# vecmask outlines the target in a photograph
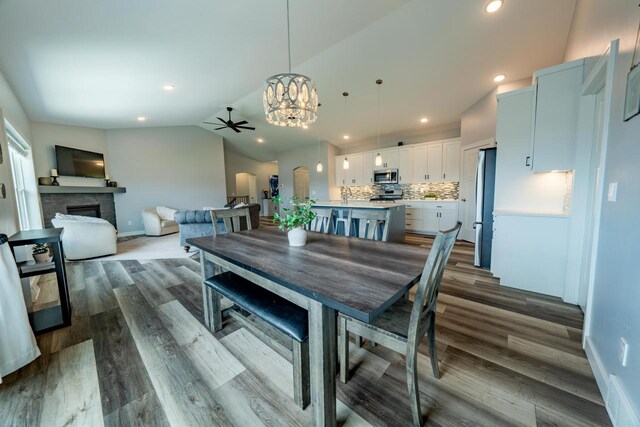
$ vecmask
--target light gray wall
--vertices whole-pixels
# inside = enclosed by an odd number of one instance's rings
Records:
[[[33,152],[35,171],[37,177],[49,176],[51,169],[57,168],[55,153],[55,145],[59,145],[101,153],[105,155],[105,166],[106,174],[111,175],[111,164],[108,152],[106,130],[33,121],[31,125],[33,140]],[[62,185],[87,186],[104,186],[104,181],[100,179],[76,177],[60,177],[58,181]]]
[[[427,125],[426,129],[415,130],[383,135],[380,136],[380,148],[395,147],[401,141],[406,145],[435,141],[460,137],[461,128],[459,122],[436,126]],[[344,154],[348,151],[350,153],[356,153],[366,151],[375,150],[378,146],[377,136],[357,141],[351,141],[345,145],[343,140],[337,145],[339,149],[339,154]]]
[[[524,79],[517,81],[500,85],[487,94],[462,113],[461,126],[461,145],[464,146],[495,137],[496,131],[497,109],[497,102],[496,95],[530,85],[531,85],[531,79]]]
[[[640,180],[640,115],[627,122],[623,122],[623,111],[625,100],[626,77],[629,70],[640,14],[637,1],[578,0],[564,58],[568,61],[584,57],[601,55],[612,39],[620,39],[620,52],[613,91],[613,102],[605,171],[605,186],[612,182],[618,182],[618,197],[615,203],[603,201],[592,309],[593,321],[590,336],[607,372],[618,376],[635,408],[636,414],[640,415],[640,284],[640,264],[637,259],[640,254],[640,228],[636,226],[640,209],[640,192],[637,187]],[[617,352],[620,337],[625,337],[630,346],[629,365],[623,368],[618,361]]]
[[[115,199],[118,227],[119,232],[135,232],[143,229],[140,213],[142,209],[161,205],[181,209],[200,209],[205,206],[222,206],[226,203],[223,141],[220,136],[196,126],[169,127],[111,130],[107,130],[107,142],[111,166],[112,178],[128,189],[126,194],[116,194]]]
[[[262,198],[262,189],[269,189],[269,176],[278,174],[278,165],[274,162],[260,162],[245,156],[235,151],[227,141],[224,142],[225,162],[226,186],[227,195],[236,195],[235,174],[245,172],[256,175],[258,188],[258,199]]]
[[[303,165],[308,168],[310,172],[310,197],[317,200],[329,200],[335,175],[330,173],[330,168],[328,167],[330,150],[336,150],[329,142],[320,142],[320,143],[278,153],[278,170],[280,189],[280,195],[285,199],[293,196],[293,169]],[[323,172],[317,173],[316,166],[319,160],[323,163]],[[329,159],[333,164],[333,156]]]
[[[9,84],[0,71],[0,148],[3,154],[3,162],[0,166],[0,183],[4,183],[6,190],[6,199],[0,199],[0,233],[11,235],[18,231],[19,223],[16,207],[12,175],[9,159],[8,147],[5,134],[4,119],[6,118],[21,136],[29,143],[31,143],[31,132],[29,119]]]

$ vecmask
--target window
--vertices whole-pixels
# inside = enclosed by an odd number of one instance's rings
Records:
[[[5,121],[9,150],[9,158],[13,177],[17,208],[21,231],[41,227],[41,222],[39,212],[39,200],[35,183],[35,175],[30,147],[9,124]]]

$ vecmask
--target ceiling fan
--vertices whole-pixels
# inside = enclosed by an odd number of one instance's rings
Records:
[[[231,113],[234,109],[231,107],[226,107],[229,115],[229,119],[225,121],[225,120],[217,116],[217,119],[222,123],[202,122],[206,124],[216,125],[221,126],[213,130],[219,130],[227,128],[233,129],[237,133],[239,133],[242,131],[238,129],[255,130],[255,127],[243,126],[249,123],[245,120],[238,122],[233,122],[231,119]]]

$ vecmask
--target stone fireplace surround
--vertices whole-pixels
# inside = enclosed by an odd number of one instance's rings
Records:
[[[67,207],[80,207],[92,205],[98,205],[101,218],[106,220],[116,227],[116,216],[114,200],[114,195],[110,193],[40,193],[45,228],[52,228],[51,220],[55,217],[56,213],[68,214]]]

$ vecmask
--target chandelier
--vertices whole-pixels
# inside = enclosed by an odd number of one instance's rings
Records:
[[[291,72],[291,44],[289,10],[289,0],[287,0],[288,62],[289,66],[288,73],[282,73],[271,76],[264,82],[263,105],[267,121],[271,124],[284,127],[298,127],[307,126],[315,122],[317,118],[318,102],[317,91],[315,82],[307,76]]]

